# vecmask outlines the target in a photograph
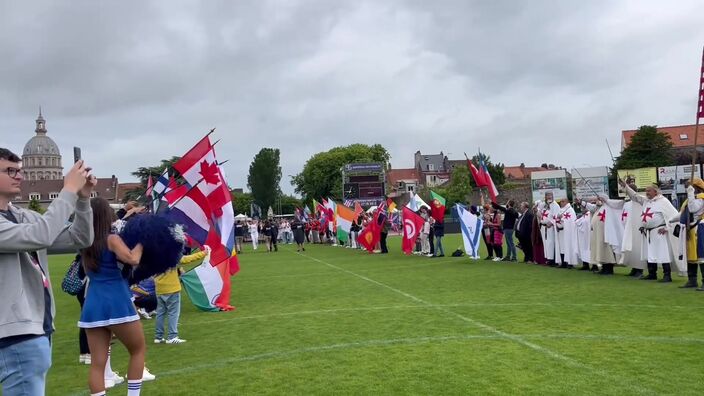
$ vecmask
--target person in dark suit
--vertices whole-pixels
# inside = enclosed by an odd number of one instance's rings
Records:
[[[522,202],[519,207],[519,210],[521,214],[516,225],[516,235],[518,239],[520,247],[524,253],[524,262],[528,263],[534,261],[533,254],[533,248],[531,236],[533,229],[533,214],[527,202]]]

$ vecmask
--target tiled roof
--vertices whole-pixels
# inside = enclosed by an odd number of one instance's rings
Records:
[[[673,147],[678,148],[693,146],[694,140],[695,125],[679,125],[681,126],[658,127],[657,130],[668,135],[673,143]],[[637,130],[622,130],[621,151],[627,147]],[[698,144],[704,144],[704,127],[700,127],[698,139]]]
[[[504,166],[504,174],[507,179],[520,180],[529,179],[532,172],[545,170],[544,168],[538,167]]]
[[[392,186],[396,186],[399,181],[408,180],[413,180],[418,181],[418,177],[416,169],[411,168],[409,169],[393,169],[389,170],[386,174],[388,183]]]

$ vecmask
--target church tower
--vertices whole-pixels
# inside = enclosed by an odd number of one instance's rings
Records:
[[[27,180],[59,180],[63,179],[63,169],[61,161],[62,158],[58,147],[54,141],[47,135],[46,122],[42,115],[40,107],[38,118],[36,119],[35,136],[28,141],[25,146],[22,155],[22,162],[25,178]]]

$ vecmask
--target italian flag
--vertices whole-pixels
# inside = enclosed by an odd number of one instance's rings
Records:
[[[354,211],[348,208],[343,205],[337,205],[337,239],[343,242],[348,242],[351,227],[356,217]]]
[[[229,260],[226,260],[216,266],[212,266],[210,262],[210,257],[208,254],[201,264],[181,276],[181,282],[192,303],[198,308],[204,311],[227,311],[235,309],[229,303],[230,290],[231,288],[230,281]]]
[[[437,222],[441,223],[444,221],[444,217],[446,208],[446,199],[435,192],[431,191],[432,204],[431,211],[431,215]]]

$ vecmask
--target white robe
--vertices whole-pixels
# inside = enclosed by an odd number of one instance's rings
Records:
[[[559,239],[557,238],[556,225],[557,216],[559,215],[560,209],[559,205],[555,202],[551,202],[548,207],[543,213],[541,217],[541,224],[543,224],[542,230],[545,235],[543,240],[544,246],[545,258],[548,260],[554,260],[556,264],[561,264]]]
[[[616,264],[616,259],[612,247],[605,240],[605,234],[606,208],[602,207],[597,207],[593,216],[591,224],[592,228],[590,243],[591,257],[591,264]]]
[[[639,216],[642,211],[642,206],[637,202],[630,200],[625,202],[624,207],[625,220],[622,247],[622,252],[621,259],[619,263],[635,269],[645,270],[647,262],[641,258],[640,254],[642,247],[642,238],[639,229],[640,225]]]
[[[560,246],[562,254],[564,254],[564,261],[570,265],[574,266],[578,265],[578,238],[576,226],[576,214],[570,203],[567,203],[561,210],[559,215],[563,230],[558,233],[563,235],[560,239]]]
[[[627,187],[626,192],[633,201],[640,203],[643,207],[640,217],[640,227],[644,227],[646,231],[641,237],[642,241],[641,252],[641,259],[646,260],[648,262],[660,264],[669,263],[674,264],[677,270],[686,271],[686,261],[679,260],[676,253],[672,249],[678,245],[678,240],[672,234],[672,228],[674,228],[674,224],[670,223],[670,219],[677,217],[679,212],[665,197],[659,195],[651,200]],[[658,231],[665,229],[668,233],[662,234]]]
[[[575,223],[576,231],[577,235],[578,257],[582,263],[591,263],[591,258],[590,240],[591,236],[591,215],[589,211],[586,211]]]

